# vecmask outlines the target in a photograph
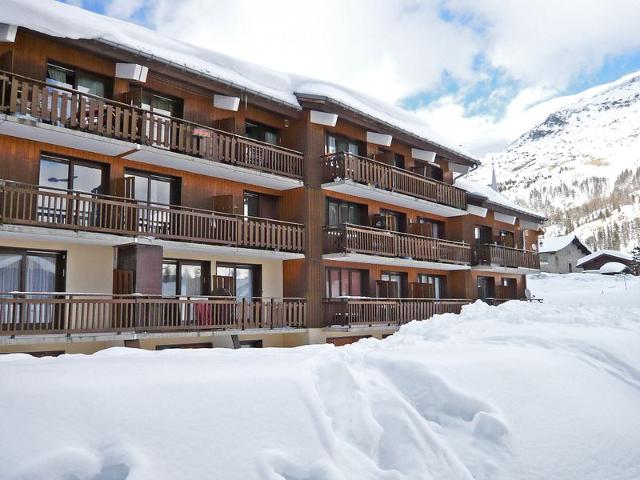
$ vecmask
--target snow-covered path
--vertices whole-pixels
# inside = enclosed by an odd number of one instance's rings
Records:
[[[640,479],[640,305],[636,306],[640,282],[629,278],[626,291],[614,278],[575,276],[563,277],[543,276],[529,283],[536,294],[549,299],[542,305],[511,302],[497,308],[478,303],[464,308],[462,316],[443,315],[426,322],[414,322],[384,341],[369,339],[341,348],[325,345],[286,350],[171,350],[152,352],[117,348],[94,355],[36,359],[19,355],[0,356],[0,479],[268,479],[581,479]],[[608,302],[584,303],[605,291]]]

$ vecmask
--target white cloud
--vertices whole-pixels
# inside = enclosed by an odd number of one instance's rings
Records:
[[[407,0],[327,0],[321,1],[265,0],[109,0],[104,7],[108,14],[124,18],[142,14],[152,28],[179,39],[274,68],[337,82],[390,102],[426,92],[442,90],[444,74],[459,85],[460,91],[445,96],[418,111],[435,128],[476,154],[500,149],[528,128],[544,120],[555,103],[539,103],[557,95],[579,76],[596,71],[608,59],[640,49],[638,22],[640,18],[640,1],[636,0]],[[462,107],[463,93],[496,74],[502,80],[497,88],[466,108]],[[504,114],[497,120],[488,114],[507,103]]]

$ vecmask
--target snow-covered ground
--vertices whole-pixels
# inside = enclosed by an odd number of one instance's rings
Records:
[[[633,480],[640,476],[640,278],[628,278],[626,286],[619,278],[575,274],[567,276],[544,275],[529,281],[534,294],[545,298],[545,304],[508,303],[497,308],[478,303],[464,308],[463,315],[443,315],[426,322],[413,322],[385,341],[367,339],[341,349],[326,345],[284,350],[170,350],[159,352],[113,349],[95,355],[37,359],[17,354],[0,357],[0,479],[158,480],[163,479],[389,479],[494,479]]]

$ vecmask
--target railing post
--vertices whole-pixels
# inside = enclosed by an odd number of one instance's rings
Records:
[[[241,303],[241,330],[245,330],[245,304],[246,300],[243,296]]]

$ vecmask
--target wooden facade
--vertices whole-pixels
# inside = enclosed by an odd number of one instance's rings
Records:
[[[0,227],[27,227],[160,240],[227,249],[232,252],[281,256],[282,298],[221,298],[206,292],[199,299],[152,295],[142,298],[116,294],[130,291],[131,276],[115,267],[113,295],[78,296],[63,292],[47,295],[14,294],[0,300],[0,334],[130,331],[234,330],[342,326],[398,325],[440,313],[453,312],[482,295],[479,285],[493,281],[493,300],[523,298],[526,282],[523,269],[539,269],[538,255],[528,247],[537,243],[537,231],[520,213],[512,226],[496,219],[491,208],[484,218],[468,214],[469,195],[454,185],[454,177],[475,164],[469,158],[327,100],[299,97],[300,110],[114,47],[95,41],[60,40],[20,28],[15,42],[0,44],[0,112],[24,128],[70,133],[130,147],[130,151],[112,156],[69,144],[0,131]],[[104,189],[93,193],[41,186],[41,167],[44,156],[101,166]],[[127,177],[131,171],[172,179],[171,202],[161,204],[134,199]],[[48,69],[51,64],[103,79],[104,91],[100,96],[68,85],[51,85]],[[357,271],[359,298],[335,298],[329,284],[329,270]],[[116,62],[144,63],[150,69],[145,83],[115,78]],[[376,191],[376,199],[326,188],[329,183],[345,180]],[[243,181],[220,178],[205,168],[211,165],[225,165],[244,174]],[[241,100],[237,111],[216,108],[213,94],[237,96]],[[312,109],[339,114],[335,127],[311,122]],[[159,96],[172,106],[172,112],[158,112],[142,106],[149,95]],[[141,148],[150,148],[163,162],[126,158]],[[388,132],[393,137],[389,146],[368,142],[368,132]],[[388,297],[392,285],[382,277],[401,276],[403,284],[393,299]],[[207,272],[210,290],[225,283],[213,272]],[[338,139],[359,151],[331,151]],[[414,150],[435,153],[430,162],[414,158]],[[171,160],[175,156],[196,166],[187,170]],[[429,268],[406,266],[409,261],[428,262]],[[330,256],[358,254],[358,262]],[[482,244],[476,237],[477,227],[485,227]],[[341,212],[357,210],[356,221]],[[435,208],[415,207],[407,198]],[[259,207],[249,206],[249,198],[259,198]],[[254,182],[266,175],[273,183]],[[288,187],[273,187],[280,178]]]

